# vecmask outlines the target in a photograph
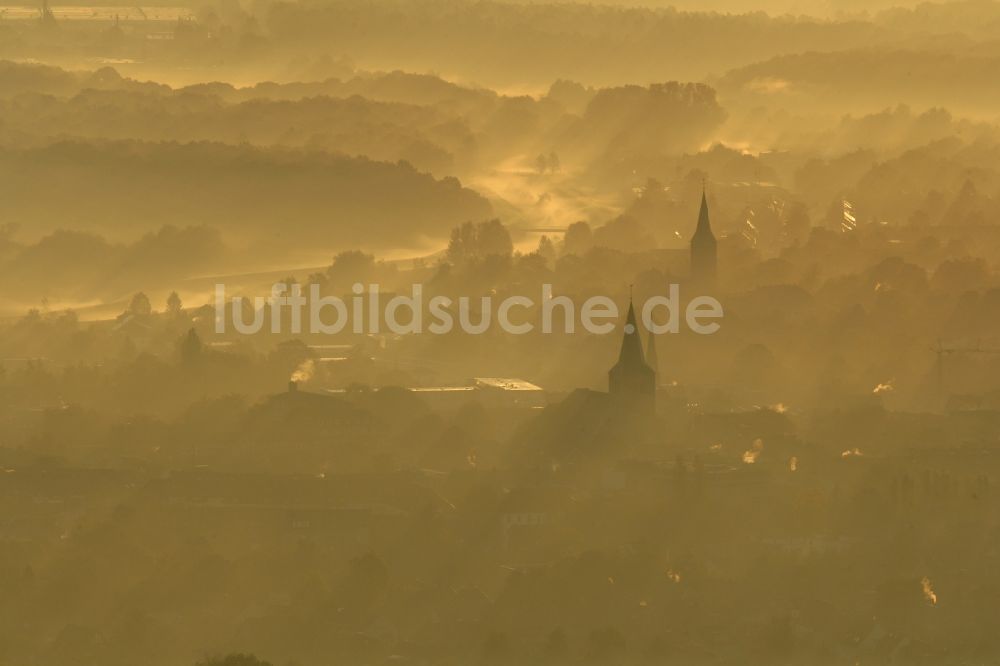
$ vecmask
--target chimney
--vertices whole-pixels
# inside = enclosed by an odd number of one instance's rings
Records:
[[[298,388],[298,382],[293,380],[292,380],[288,382],[288,391],[289,393],[293,393],[297,392]]]

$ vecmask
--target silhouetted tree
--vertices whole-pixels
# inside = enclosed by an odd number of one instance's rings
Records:
[[[152,313],[152,307],[149,299],[144,292],[138,292],[131,299],[126,309],[125,314],[139,317],[148,316]]]
[[[587,253],[593,246],[593,233],[589,224],[584,221],[579,221],[570,225],[565,232],[564,241],[564,253],[581,256]]]
[[[546,260],[546,262],[553,262],[556,258],[556,251],[553,243],[548,236],[544,235],[540,238],[538,247],[536,251],[539,256]]]
[[[509,232],[499,220],[495,219],[477,224],[467,222],[453,229],[447,252],[447,261],[458,265],[487,258],[492,256],[501,257],[510,257],[513,252],[513,244]]]
[[[536,171],[540,174],[544,174],[549,168],[548,156],[544,154],[539,154],[535,160],[535,165]]]
[[[203,346],[200,337],[195,329],[191,328],[185,336],[181,340],[179,346],[181,361],[186,364],[190,364],[196,362],[201,356]]]
[[[166,303],[166,312],[172,316],[177,316],[182,311],[182,302],[176,291],[172,291],[168,297]]]
[[[370,282],[374,278],[375,266],[375,259],[373,255],[366,254],[357,250],[349,250],[337,254],[332,264],[326,271],[326,276],[332,286],[341,289],[346,288],[357,282],[362,284]]]
[[[559,172],[561,168],[561,164],[560,160],[558,156],[555,152],[551,152],[548,156],[547,160],[548,166],[549,171],[553,173]]]

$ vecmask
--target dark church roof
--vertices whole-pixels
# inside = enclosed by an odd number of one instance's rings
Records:
[[[710,239],[715,242],[715,237],[712,231],[710,223],[707,200],[704,190],[703,193],[696,230],[692,238],[693,243],[695,241]]]
[[[642,349],[639,330],[636,320],[633,303],[630,299],[619,358],[617,365],[626,367],[640,365],[645,365],[645,361]]]
[[[655,343],[655,334],[650,330],[647,334],[647,345],[645,359],[646,364],[655,371],[658,372],[659,368],[658,352]]]
[[[656,371],[647,364],[643,354],[641,338],[631,297],[630,296],[618,362],[608,371],[608,384],[610,396],[630,413],[652,414],[655,409]]]

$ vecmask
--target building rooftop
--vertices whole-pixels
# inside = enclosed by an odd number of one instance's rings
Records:
[[[507,391],[544,391],[541,387],[522,379],[512,378],[478,377],[473,379],[475,386],[479,388],[484,388],[497,389]]]

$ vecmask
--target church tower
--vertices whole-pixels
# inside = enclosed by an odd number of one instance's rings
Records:
[[[707,200],[704,190],[696,230],[691,240],[690,247],[690,275],[692,282],[696,285],[710,288],[715,286],[717,270],[717,242],[710,225]]]
[[[645,362],[633,305],[630,299],[618,362],[609,370],[609,392],[612,399],[627,407],[650,413],[655,410],[655,398],[656,372]]]
[[[648,331],[645,359],[646,364],[653,370],[656,375],[659,375],[659,363],[658,354],[656,346],[656,337],[654,333]]]

